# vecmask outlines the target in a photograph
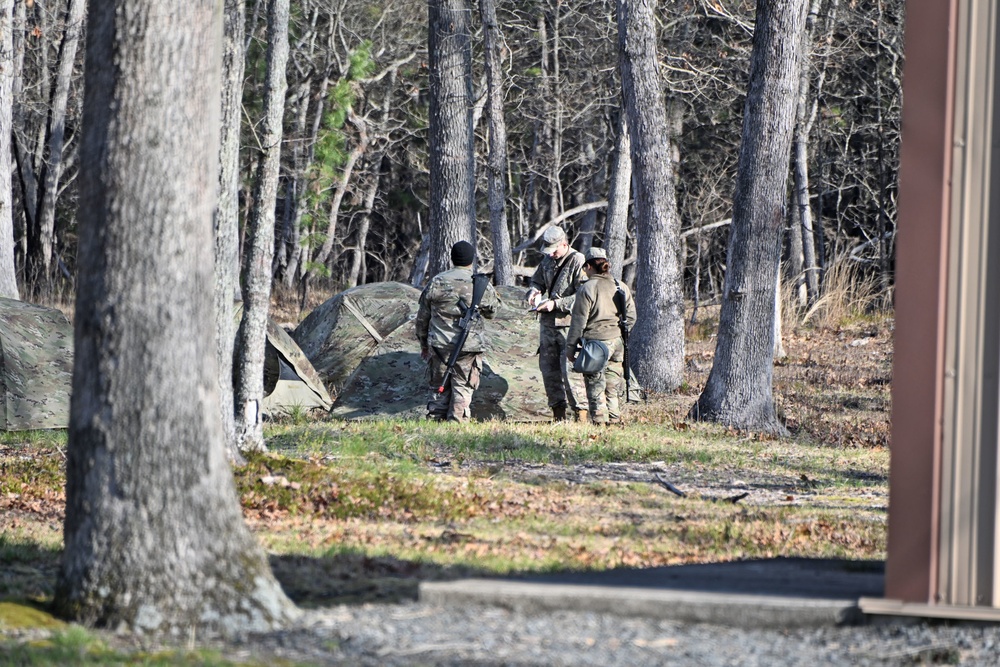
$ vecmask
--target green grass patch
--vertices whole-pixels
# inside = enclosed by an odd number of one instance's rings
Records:
[[[113,649],[100,639],[78,626],[70,626],[63,630],[53,633],[46,638],[27,642],[0,642],[0,664],[16,667],[78,667],[165,667],[172,666],[195,667],[227,667],[239,665],[255,666],[270,665],[293,665],[286,661],[250,662],[234,662],[224,658],[218,652],[201,650],[197,651],[165,650],[154,652],[126,652]]]

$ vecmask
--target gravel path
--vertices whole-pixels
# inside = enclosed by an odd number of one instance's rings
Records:
[[[498,608],[445,608],[409,603],[396,605],[343,606],[306,613],[298,629],[245,638],[241,643],[222,648],[227,658],[279,658],[317,665],[448,665],[571,666],[648,665],[769,667],[789,665],[818,666],[908,665],[923,664],[1000,665],[1000,626],[905,623],[788,631],[750,630],[578,612],[525,615]]]

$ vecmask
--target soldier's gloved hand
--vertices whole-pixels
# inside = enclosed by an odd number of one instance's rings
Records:
[[[555,308],[555,301],[550,299],[545,301],[541,303],[537,306],[536,310],[540,312],[552,312]]]
[[[541,300],[542,294],[541,292],[535,289],[531,289],[528,293],[526,299],[529,306],[533,308],[537,306]]]
[[[429,361],[431,357],[431,353],[429,347],[422,347],[420,354],[421,358],[425,361]]]

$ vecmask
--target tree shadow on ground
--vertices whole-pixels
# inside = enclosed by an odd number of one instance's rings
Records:
[[[445,566],[424,562],[403,560],[392,556],[371,556],[356,550],[344,550],[326,557],[316,557],[293,554],[270,556],[270,562],[273,572],[287,595],[299,606],[309,608],[339,604],[391,603],[418,600],[419,584],[425,581],[445,581],[469,577],[486,576],[482,570],[463,566]]]

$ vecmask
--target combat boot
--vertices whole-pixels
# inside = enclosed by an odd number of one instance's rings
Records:
[[[552,406],[553,422],[559,422],[566,421],[567,417],[566,412],[566,404],[560,405]]]
[[[581,423],[586,423],[589,418],[589,413],[587,409],[579,408],[575,410],[575,421]]]

